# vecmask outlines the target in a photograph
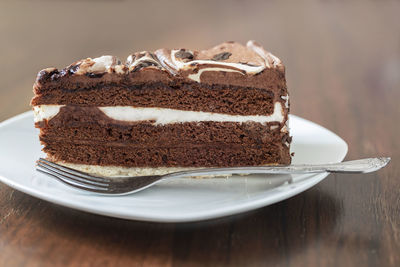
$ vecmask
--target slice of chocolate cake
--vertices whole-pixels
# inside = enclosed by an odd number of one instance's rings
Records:
[[[289,148],[291,139],[287,128],[289,106],[284,67],[280,60],[253,41],[249,41],[246,46],[233,42],[224,43],[208,50],[198,51],[183,49],[172,50],[160,49],[154,52],[141,52],[130,55],[124,65],[113,56],[104,56],[93,59],[89,58],[76,62],[61,70],[50,68],[40,71],[34,86],[35,96],[32,100],[36,127],[40,129],[40,140],[49,159],[80,170],[109,176],[118,175],[142,175],[165,173],[184,169],[204,167],[249,166],[275,164],[290,164],[291,160]]]

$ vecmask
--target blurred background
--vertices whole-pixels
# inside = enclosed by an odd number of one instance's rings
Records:
[[[286,66],[288,86],[291,97],[292,113],[317,122],[351,139],[355,137],[346,129],[356,120],[372,121],[373,112],[367,116],[359,116],[364,110],[381,109],[388,106],[396,113],[382,118],[385,122],[374,121],[373,129],[382,127],[400,114],[397,101],[400,97],[400,3],[396,1],[247,1],[94,1],[8,1],[0,3],[0,50],[2,62],[0,66],[0,121],[29,109],[29,102],[32,96],[32,85],[39,70],[50,66],[61,68],[81,58],[100,56],[106,54],[116,55],[123,60],[133,51],[154,50],[161,47],[205,49],[227,40],[245,42],[250,39],[255,39],[284,62]],[[343,122],[344,116],[349,120]]]

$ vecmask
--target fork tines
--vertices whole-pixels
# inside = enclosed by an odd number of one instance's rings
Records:
[[[79,171],[57,164],[51,162],[45,159],[41,158],[37,161],[37,170],[53,177],[71,186],[85,190],[101,193],[105,193],[109,190],[110,184],[110,180],[105,178],[91,176]]]

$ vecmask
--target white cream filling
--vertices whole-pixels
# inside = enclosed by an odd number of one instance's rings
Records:
[[[206,121],[225,122],[236,122],[241,123],[249,121],[262,123],[273,122],[284,122],[284,117],[283,108],[280,102],[276,102],[274,106],[274,112],[270,115],[267,116],[263,115],[252,115],[250,116],[234,115],[215,113],[196,111],[188,111],[163,108],[140,108],[128,106],[121,106],[99,107],[100,110],[108,117],[115,120],[129,122],[150,120],[155,121],[155,124],[164,124],[190,122],[202,122]],[[35,123],[44,119],[49,120],[55,116],[63,105],[42,105],[40,106],[35,106],[34,109]]]
[[[76,164],[59,161],[56,163],[76,170],[94,175],[98,175],[112,178],[119,177],[145,176],[152,175],[162,175],[174,172],[184,171],[191,170],[202,169],[205,167],[132,167],[110,166],[89,165],[85,164]],[[221,175],[209,175],[195,176],[190,178],[227,178],[233,175],[228,174],[223,174]],[[270,166],[276,164],[267,164],[263,166]]]
[[[110,166],[104,166],[81,164],[76,164],[58,161],[57,163],[67,167],[72,168],[79,171],[95,175],[110,177],[125,177],[136,176],[159,175],[163,175],[169,173],[197,169],[201,169],[199,168],[172,167],[132,167]]]
[[[172,123],[195,122],[211,121],[220,122],[238,122],[240,123],[250,121],[262,123],[271,122],[283,122],[284,118],[281,102],[276,102],[274,108],[273,114],[267,116],[259,115],[246,116],[215,113],[196,111],[187,111],[162,108],[138,108],[127,106],[105,107],[98,108],[103,111],[109,118],[122,121],[137,121],[154,120],[156,124],[168,124]]]
[[[38,122],[44,120],[44,119],[49,120],[58,114],[61,107],[65,106],[63,105],[39,105],[33,107],[34,117],[34,122]]]

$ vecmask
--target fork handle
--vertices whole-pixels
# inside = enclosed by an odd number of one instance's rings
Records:
[[[211,176],[227,174],[290,174],[313,173],[320,173],[324,172],[335,173],[367,173],[376,171],[385,166],[390,161],[390,157],[380,157],[376,158],[369,158],[357,160],[326,164],[307,164],[299,165],[277,166],[264,166],[242,167],[214,168],[192,170],[173,173],[164,176],[164,178],[177,177],[204,176]]]

